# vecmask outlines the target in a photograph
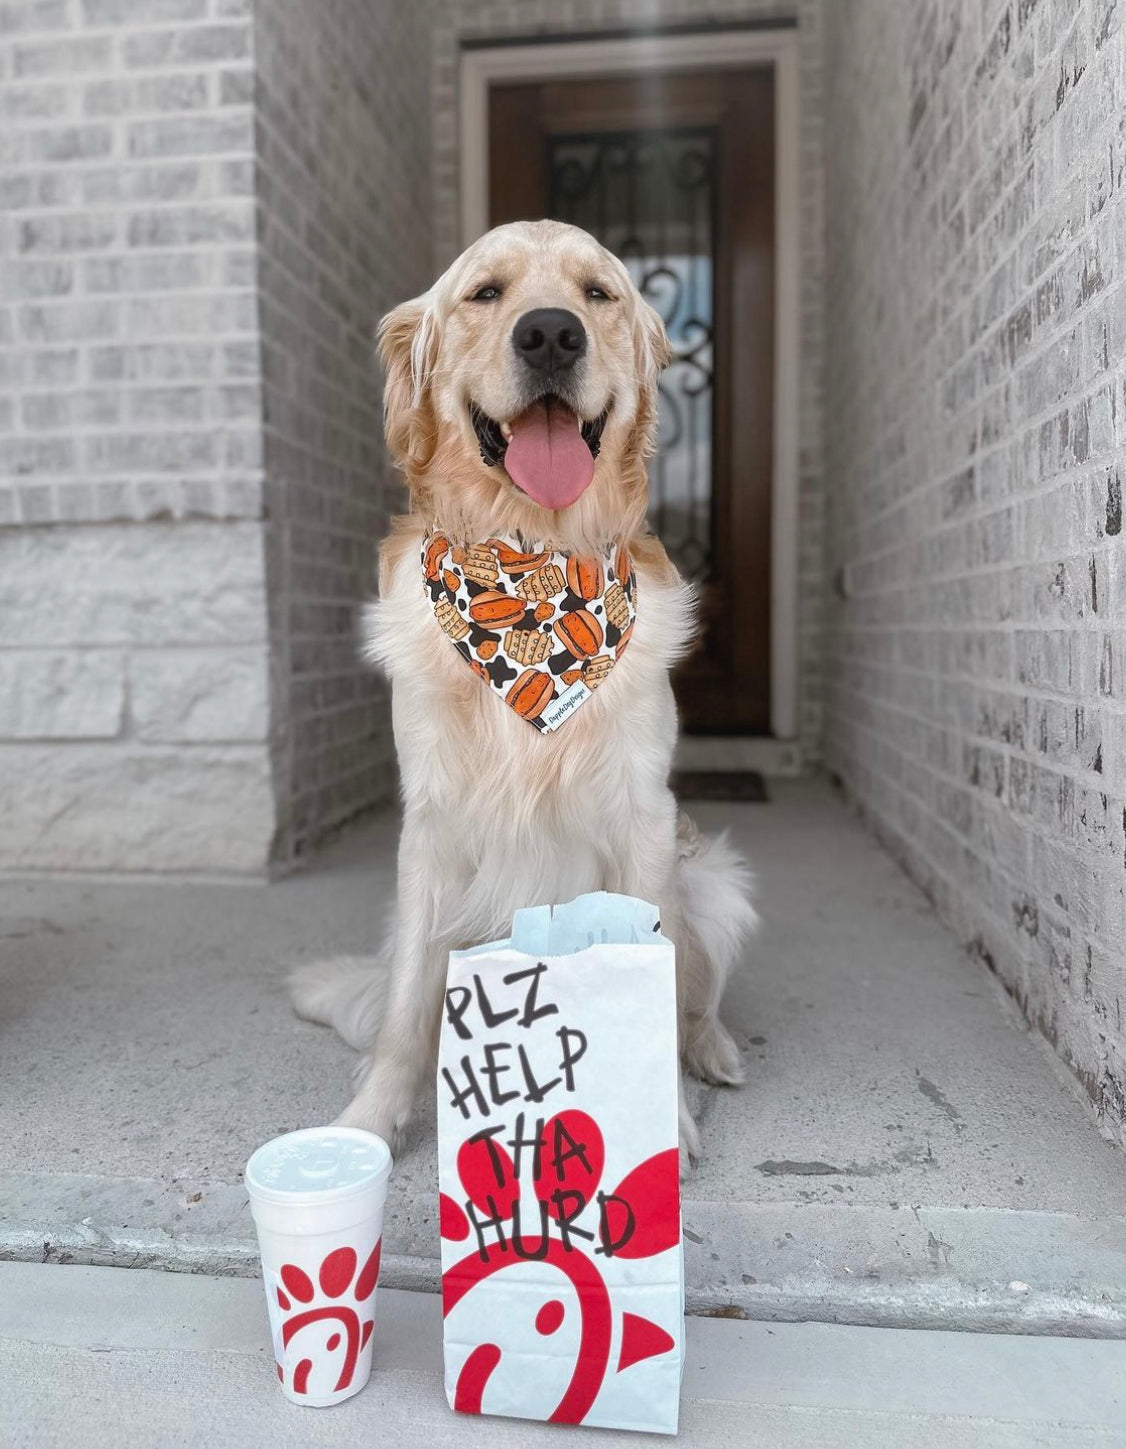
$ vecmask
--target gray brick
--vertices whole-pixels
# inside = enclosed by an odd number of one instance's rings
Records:
[[[68,75],[110,68],[112,60],[112,41],[105,37],[76,36],[58,40],[20,43],[16,44],[12,53],[13,74],[18,78],[51,75]]]
[[[7,212],[13,212],[27,208],[31,205],[35,187],[35,179],[26,175],[0,175],[0,208]]]
[[[121,50],[127,66],[142,68],[167,65],[179,66],[242,59],[250,53],[250,28],[245,24],[231,23],[126,36]]]
[[[108,339],[118,332],[119,315],[115,306],[103,303],[74,300],[46,305],[26,305],[19,308],[17,314],[20,333],[24,340],[33,344],[45,344]]]
[[[63,296],[74,290],[74,266],[68,262],[47,261],[0,264],[0,286],[10,300],[23,300],[31,298]]]
[[[205,155],[246,150],[251,136],[251,122],[249,116],[241,114],[222,115],[185,116],[160,120],[136,122],[128,128],[127,145],[129,155],[136,157],[159,157],[189,155]]]
[[[53,120],[65,115],[69,109],[71,97],[70,89],[64,85],[48,85],[40,84],[20,86],[9,84],[0,89],[0,120],[11,122]]]
[[[254,212],[248,205],[231,202],[213,206],[187,206],[177,209],[138,213],[130,219],[128,227],[128,244],[136,247],[173,246],[251,240],[254,232]]]
[[[89,363],[91,380],[102,382],[135,381],[166,381],[174,379],[196,379],[210,377],[215,369],[215,348],[209,343],[176,342],[94,348],[90,350]]]
[[[41,482],[17,483],[16,492],[17,511],[20,523],[26,526],[33,527],[50,522],[54,515],[54,493],[50,484]]]
[[[66,29],[69,23],[69,8],[66,0],[8,0],[0,6],[0,35],[11,36],[17,34]]]
[[[108,126],[85,125],[30,132],[23,139],[23,160],[30,165],[38,161],[53,163],[76,161],[109,156],[113,149],[113,132]]]
[[[177,433],[162,431],[157,434],[120,435],[112,434],[87,438],[85,449],[85,466],[92,472],[176,472],[214,468],[218,458],[218,441],[211,432]]]
[[[181,384],[171,388],[147,388],[134,391],[129,396],[129,418],[131,422],[142,424],[164,423],[186,425],[203,422],[207,392],[202,388],[188,388]]]
[[[31,197],[23,204],[26,209],[75,207],[83,203],[82,172],[76,169],[59,170],[51,168],[29,178],[32,184]]]
[[[70,385],[77,379],[79,364],[79,353],[77,348],[59,348],[48,350],[39,350],[27,353],[25,359],[25,379],[30,386]]]
[[[18,233],[19,250],[26,253],[45,252],[60,252],[103,249],[112,245],[118,236],[118,220],[114,215],[80,213],[71,215],[54,215],[20,222]]]
[[[220,102],[224,105],[250,105],[254,98],[255,76],[251,69],[239,70],[231,69],[220,72]]]
[[[122,399],[120,392],[104,390],[101,391],[33,393],[24,395],[20,402],[21,416],[25,430],[42,433],[57,429],[69,429],[74,427],[105,426],[117,423],[121,419]]]
[[[8,436],[0,438],[0,476],[8,478],[58,472],[66,469],[72,465],[76,457],[74,442],[65,438],[47,438]]]
[[[214,295],[186,292],[169,296],[133,296],[125,307],[125,326],[129,335],[138,340],[149,338],[158,339],[176,336],[248,331],[253,325],[256,313],[255,299],[252,293]]]
[[[113,26],[158,25],[162,23],[202,19],[207,15],[208,0],[144,0],[140,6],[136,0],[82,0],[82,15],[85,23],[92,27]]]
[[[89,85],[84,92],[83,109],[88,116],[122,116],[131,112],[200,110],[210,104],[209,75],[202,74],[179,74],[143,79],[108,79]]]
[[[87,260],[83,266],[83,282],[86,290],[93,293],[109,292],[129,293],[199,288],[207,281],[206,259],[198,254],[188,253],[157,254],[152,255],[100,257]]]
[[[90,171],[82,176],[83,200],[91,204],[164,202],[195,199],[207,190],[207,172],[200,163],[180,161],[161,165]]]

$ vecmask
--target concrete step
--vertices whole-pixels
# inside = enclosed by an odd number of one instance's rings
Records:
[[[729,826],[758,869],[764,927],[726,1011],[747,1058],[748,1084],[738,1091],[693,1088],[706,1154],[685,1190],[689,1308],[764,1319],[1126,1336],[1126,1155],[1100,1137],[1043,1043],[1017,1025],[991,977],[960,950],[918,893],[822,781],[772,781],[770,804],[695,808],[704,827]],[[347,1101],[353,1056],[330,1033],[293,1018],[281,984],[290,963],[342,951],[370,951],[390,898],[396,823],[388,816],[344,838],[307,873],[272,885],[8,880],[0,889],[0,994],[6,1019],[0,1062],[0,1257],[251,1274],[257,1257],[239,1174],[253,1146],[283,1130],[331,1119]],[[433,1136],[424,1113],[395,1166],[384,1277],[393,1287],[437,1287]]]
[[[14,1449],[117,1449],[126,1441],[150,1449],[205,1445],[210,1449],[361,1444],[560,1446],[562,1430],[521,1421],[462,1417],[449,1412],[442,1387],[440,1303],[436,1296],[379,1290],[373,1376],[357,1397],[329,1410],[306,1409],[286,1402],[277,1388],[260,1283],[155,1272],[0,1263],[0,1441]],[[742,1449],[750,1443],[790,1449],[1106,1449],[1126,1443],[1126,1343],[879,1329],[811,1323],[772,1325],[696,1318],[689,1321],[679,1443],[687,1449]],[[575,1445],[638,1445],[638,1436],[585,1429]]]

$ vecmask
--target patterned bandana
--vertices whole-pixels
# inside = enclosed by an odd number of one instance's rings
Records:
[[[496,539],[464,548],[452,546],[446,537],[433,533],[424,540],[422,558],[425,588],[438,623],[467,663],[509,706],[541,732],[550,732],[570,718],[607,676],[626,648],[634,628],[636,583],[625,547],[612,547],[600,558],[548,551],[524,552],[517,543]]]

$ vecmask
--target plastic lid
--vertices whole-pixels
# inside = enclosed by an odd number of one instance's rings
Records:
[[[341,1199],[370,1188],[390,1172],[393,1157],[387,1143],[375,1134],[356,1128],[328,1126],[300,1130],[277,1137],[257,1148],[246,1165],[245,1182],[249,1193],[261,1200],[282,1203],[295,1203]]]

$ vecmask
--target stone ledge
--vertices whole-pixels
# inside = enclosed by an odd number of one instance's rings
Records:
[[[1126,1339],[1126,1217],[1099,1221],[1063,1214],[977,1209],[704,1202],[693,1199],[690,1187],[683,1206],[687,1309],[690,1314],[757,1320]],[[219,1276],[257,1276],[257,1246],[244,1191],[238,1185],[8,1173],[0,1178],[0,1259],[113,1267],[154,1268]],[[438,1292],[437,1224],[432,1202],[394,1179],[387,1210],[382,1282],[392,1288]]]

